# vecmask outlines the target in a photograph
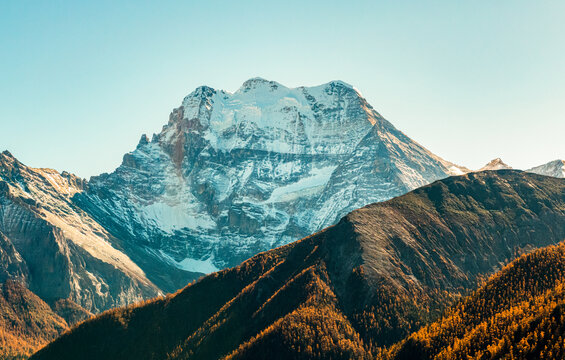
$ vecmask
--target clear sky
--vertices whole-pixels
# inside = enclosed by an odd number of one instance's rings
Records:
[[[454,1],[214,1],[60,1],[4,0],[0,2],[0,150],[7,149],[27,165],[65,170],[87,177],[112,170],[120,163],[123,154],[134,149],[142,133],[157,133],[167,121],[171,109],[179,105],[183,97],[202,84],[234,92],[246,79],[258,76],[290,86],[315,85],[338,79],[354,85],[381,114],[403,132],[443,158],[476,169],[497,156],[516,168],[526,168],[565,156],[565,1],[516,0]]]

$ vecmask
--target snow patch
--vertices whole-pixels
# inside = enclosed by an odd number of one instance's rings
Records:
[[[322,189],[328,182],[333,172],[337,166],[323,167],[325,168],[312,169],[310,177],[303,178],[291,184],[276,188],[271,194],[270,198],[265,203],[284,202],[291,201],[304,196],[308,196]]]
[[[467,172],[464,171],[460,168],[456,166],[450,166],[449,169],[450,174],[456,176],[463,175]]]
[[[219,270],[213,263],[213,257],[209,257],[209,258],[205,260],[201,260],[189,258],[186,258],[179,262],[166,253],[162,250],[159,250],[160,255],[169,263],[174,266],[185,271],[201,273],[208,274]]]
[[[153,222],[163,231],[170,233],[183,228],[189,228],[194,229],[198,228],[205,229],[214,229],[216,226],[215,222],[207,215],[202,213],[191,213],[183,205],[171,205],[161,202],[156,202],[142,208],[142,217],[149,221]]]

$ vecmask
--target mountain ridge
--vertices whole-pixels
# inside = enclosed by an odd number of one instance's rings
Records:
[[[144,306],[111,311],[83,324],[34,355],[34,359],[90,357],[197,359],[222,358],[249,359],[298,357],[319,359],[331,353],[337,358],[370,358],[439,316],[446,307],[477,286],[483,276],[491,274],[522,253],[559,242],[565,237],[565,184],[562,180],[513,170],[500,170],[467,174],[438,181],[391,200],[370,205],[351,213],[335,225],[299,241],[259,254],[236,267],[212,274],[167,298],[153,301]],[[104,350],[96,344],[104,340]]]
[[[61,174],[51,169],[38,169],[25,166],[7,151],[0,155],[0,235],[2,239],[3,251],[6,255],[8,264],[18,264],[19,270],[5,272],[0,281],[12,277],[25,284],[29,289],[47,302],[69,298],[89,311],[95,312],[142,299],[142,296],[129,293],[133,287],[146,296],[155,296],[161,293],[145,276],[141,269],[124,254],[110,244],[110,235],[89,216],[71,202],[72,196],[83,189],[85,181],[65,172]]]

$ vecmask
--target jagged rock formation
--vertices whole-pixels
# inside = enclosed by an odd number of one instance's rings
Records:
[[[180,107],[172,112],[168,124],[150,140],[144,135],[134,151],[125,155],[122,164],[115,172],[92,178],[85,192],[75,195],[75,202],[120,240],[120,245],[164,289],[173,291],[195,275],[190,274],[176,282],[156,274],[154,264],[163,264],[191,272],[206,273],[237,264],[256,253],[299,239],[334,223],[348,212],[372,202],[386,200],[438,179],[467,171],[434,155],[399,131],[372,108],[356,89],[340,81],[314,87],[288,88],[276,82],[257,78],[246,81],[235,94],[202,86],[186,97]]]
[[[296,242],[255,256],[237,267],[211,274],[174,295],[139,306],[112,311],[86,322],[58,339],[35,355],[32,359],[92,359],[109,358],[132,359],[282,359],[369,358],[382,353],[383,346],[392,344],[434,319],[458,296],[476,287],[481,277],[493,273],[517,256],[534,248],[555,244],[565,238],[565,180],[510,170],[474,173],[442,180],[386,202],[373,204],[352,212],[332,227]]]
[[[565,160],[555,160],[548,163],[526,170],[529,172],[536,173],[541,175],[550,176],[561,178],[565,178]]]

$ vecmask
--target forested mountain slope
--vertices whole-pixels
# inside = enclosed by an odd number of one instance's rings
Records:
[[[396,360],[407,359],[476,359],[565,359],[565,242],[555,246],[551,246],[521,257],[490,278],[481,288],[460,302],[437,321],[427,326],[392,348],[387,358]]]
[[[148,359],[281,358],[295,357],[308,358],[366,358],[379,355],[383,347],[391,345],[433,320],[462,294],[476,287],[481,277],[493,273],[521,253],[556,243],[565,237],[565,180],[511,170],[501,170],[468,174],[439,181],[387,202],[374,204],[350,213],[336,225],[294,243],[257,255],[239,266],[212,274],[173,295],[138,306],[110,311],[82,324],[61,337],[34,356],[35,359],[114,358]]]
[[[39,348],[56,337],[63,331],[69,328],[67,322],[53,311],[47,304],[17,281],[8,280],[0,284],[0,359],[7,359],[30,355]]]

